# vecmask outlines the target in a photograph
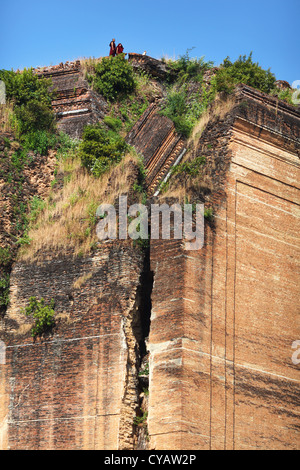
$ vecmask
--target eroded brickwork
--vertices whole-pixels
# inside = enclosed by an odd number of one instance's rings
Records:
[[[38,266],[20,263],[16,265],[11,277],[11,304],[6,316],[1,322],[1,337],[6,342],[6,365],[1,365],[1,437],[3,448],[18,449],[102,449],[133,448],[133,424],[138,400],[136,384],[131,377],[137,377],[136,369],[138,365],[138,343],[131,324],[135,321],[135,332],[139,327],[137,315],[137,291],[143,262],[140,251],[124,246],[108,246],[84,261],[67,257],[42,263]],[[55,300],[56,324],[53,336],[34,342],[30,336],[28,320],[20,313],[30,296],[44,297],[46,301]]]
[[[173,122],[168,118],[159,114],[159,108],[157,104],[151,104],[126,137],[127,142],[135,148],[137,152],[143,156],[144,163],[146,171],[146,179],[145,183],[148,194],[152,195],[159,186],[163,179],[174,164],[181,159],[185,150],[185,141],[176,131]]]
[[[150,282],[151,276],[141,276],[145,264],[142,253],[128,244],[106,243],[89,258],[57,258],[37,264],[16,263],[11,280],[11,305],[1,324],[1,338],[7,346],[6,365],[0,365],[0,444],[3,448],[22,449],[134,449],[135,443],[133,422],[139,405],[138,374],[140,340],[147,335],[142,326],[144,304],[140,298],[151,293],[151,314],[150,335],[148,341],[150,374],[149,379],[148,428],[150,449],[299,449],[299,367],[292,362],[292,344],[300,336],[297,303],[299,296],[299,113],[283,103],[247,87],[240,87],[236,106],[223,118],[208,123],[195,150],[195,156],[205,155],[207,159],[206,171],[212,183],[210,192],[197,194],[214,208],[214,223],[206,223],[204,247],[197,251],[186,251],[180,240],[151,240],[148,269],[154,279],[152,291],[140,285]],[[33,343],[29,330],[30,325],[20,311],[31,295],[56,300],[57,318],[53,336]],[[143,142],[147,152],[151,143]]]
[[[57,118],[58,128],[69,135],[73,138],[81,138],[84,127],[88,124],[93,124],[103,119],[107,111],[108,106],[104,98],[93,91],[84,77],[80,61],[69,62],[41,69],[36,69],[36,72],[39,76],[52,79],[53,86],[51,90],[55,91],[55,96],[52,102],[52,106]]]
[[[299,367],[292,362],[292,343],[300,336],[298,303],[299,293],[299,115],[291,108],[273,101],[245,86],[239,95],[244,105],[235,108],[230,116],[206,129],[198,145],[198,156],[207,148],[212,129],[210,153],[215,162],[213,203],[216,211],[213,230],[207,225],[205,233],[205,245],[200,252],[187,252],[179,242],[152,242],[151,260],[155,280],[153,294],[150,342],[151,354],[149,420],[149,430],[152,446],[161,449],[299,449],[299,396],[300,380]]]

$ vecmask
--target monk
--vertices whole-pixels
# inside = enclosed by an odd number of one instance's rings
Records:
[[[116,49],[116,54],[118,55],[123,53],[124,49],[121,43],[119,43]]]
[[[112,40],[109,45],[110,47],[110,54],[108,55],[115,57],[116,53],[116,50],[115,39],[112,39]]]

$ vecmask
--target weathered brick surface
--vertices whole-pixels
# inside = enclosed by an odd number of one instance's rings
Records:
[[[128,59],[131,64],[138,72],[142,71],[160,80],[165,80],[172,71],[170,69],[167,64],[160,60],[155,59],[149,56],[136,53],[128,53]]]
[[[143,156],[145,168],[147,173],[145,182],[147,191],[151,195],[153,194],[176,161],[182,154],[185,149],[185,140],[176,132],[174,124],[169,118],[160,115],[158,106],[155,103],[150,105],[126,137],[127,142],[135,148],[137,152]]]
[[[232,115],[206,129],[198,146],[198,155],[212,143],[208,156],[216,164],[212,175],[215,190],[210,197],[216,211],[214,228],[206,227],[204,248],[198,252],[187,252],[179,242],[151,242],[151,261],[155,279],[152,300],[149,423],[149,431],[152,447],[163,449],[299,449],[299,390],[300,380],[299,367],[292,362],[292,343],[300,336],[298,302],[299,288],[299,115],[292,109],[245,86],[240,95],[243,106],[235,108]]]
[[[154,276],[149,344],[150,359],[148,431],[151,449],[299,449],[299,367],[292,362],[292,343],[299,338],[299,223],[299,114],[287,105],[247,87],[240,87],[237,106],[225,117],[208,124],[196,148],[195,156],[205,155],[214,190],[203,197],[215,208],[214,224],[206,224],[204,248],[197,251],[186,251],[181,241],[151,240],[150,269]],[[110,449],[134,447],[133,421],[138,403],[138,344],[141,333],[137,312],[141,307],[141,272],[144,264],[141,253],[126,244],[103,244],[100,251],[87,259],[57,258],[35,265],[17,263],[13,269],[11,287],[11,304],[7,315],[1,322],[1,338],[7,345],[7,365],[0,365],[0,444],[3,448]],[[52,337],[33,343],[20,310],[31,295],[56,300],[57,324]],[[73,283],[85,274],[93,274],[80,289],[75,289]]]
[[[137,290],[143,262],[139,251],[125,246],[108,246],[90,258],[83,260],[67,257],[42,263],[38,266],[20,263],[15,266],[11,277],[12,292],[10,309],[1,323],[1,337],[7,345],[7,364],[1,367],[1,406],[2,446],[14,449],[100,449],[132,446],[133,421],[137,404],[136,383],[130,379],[128,355],[135,351],[137,356],[131,359],[131,369],[137,367],[138,344],[131,327],[132,313],[136,311]],[[25,317],[19,312],[30,296],[44,297],[48,301],[55,298],[56,324],[53,336],[33,342],[28,331],[24,334]],[[74,282],[86,274],[93,274],[80,289],[74,288]],[[130,403],[125,403],[130,394]]]
[[[107,104],[103,97],[92,91],[87,81],[83,77],[80,60],[73,62],[62,63],[58,65],[41,69],[36,69],[36,72],[40,77],[51,78],[53,85],[52,89],[55,90],[55,98],[52,102],[53,109],[57,116],[58,128],[74,138],[81,138],[84,127],[88,124],[93,124],[103,119],[107,111]]]

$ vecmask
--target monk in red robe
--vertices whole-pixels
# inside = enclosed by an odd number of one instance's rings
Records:
[[[124,49],[121,43],[119,43],[116,50],[116,54],[118,55],[123,53]]]
[[[113,40],[111,41],[109,47],[110,45],[110,53],[109,55],[114,57],[116,54],[116,50],[115,39],[111,39]]]

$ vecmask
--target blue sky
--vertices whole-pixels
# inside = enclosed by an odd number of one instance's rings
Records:
[[[142,52],[146,50],[148,55],[157,58],[164,56],[173,58],[183,54],[193,46],[191,57],[203,57],[219,65],[227,55],[234,61],[240,55],[248,54],[253,50],[253,59],[266,69],[270,67],[277,78],[292,82],[300,79],[300,43],[299,34],[300,0],[255,0],[249,1],[239,0],[192,0],[184,2],[177,0],[130,0],[124,1],[80,0],[52,0],[48,2],[41,0],[0,0],[0,68],[11,69],[49,65],[54,65],[60,62],[83,57],[99,57],[108,54],[108,45],[113,36],[123,44],[126,52]]]

